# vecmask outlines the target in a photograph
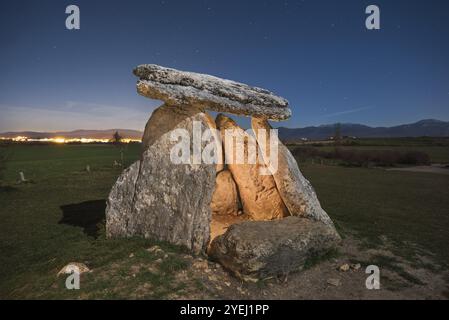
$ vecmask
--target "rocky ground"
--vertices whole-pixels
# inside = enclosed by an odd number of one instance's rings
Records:
[[[359,242],[347,237],[337,251],[331,253],[322,260],[314,262],[303,271],[253,283],[239,280],[230,274],[219,265],[202,257],[196,257],[183,253],[175,253],[162,249],[159,245],[145,249],[156,256],[151,263],[141,263],[133,253],[121,263],[116,263],[108,269],[103,268],[91,271],[87,277],[116,278],[118,274],[128,270],[127,274],[121,275],[122,281],[117,281],[115,287],[105,288],[100,296],[118,298],[141,299],[158,297],[158,291],[163,299],[367,299],[449,299],[449,274],[427,257],[421,256],[414,263],[399,257],[389,250],[388,240],[385,239],[383,247],[376,249],[364,249]],[[368,290],[365,285],[366,277],[365,270],[368,264],[374,264],[380,267],[380,290]],[[80,298],[91,298],[96,296],[88,295],[80,295]]]

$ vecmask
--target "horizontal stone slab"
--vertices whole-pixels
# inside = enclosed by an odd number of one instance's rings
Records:
[[[209,110],[221,112],[226,112],[238,115],[263,117],[270,120],[279,121],[290,119],[291,113],[287,100],[274,94],[267,90],[228,80],[223,79],[209,75],[190,72],[186,72],[163,67],[156,65],[148,64],[146,65],[141,65],[134,69],[134,74],[140,79],[137,84],[137,89],[138,93],[146,97],[161,100],[170,105],[192,105]]]

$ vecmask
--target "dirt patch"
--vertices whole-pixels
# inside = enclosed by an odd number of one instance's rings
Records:
[[[429,173],[440,174],[449,175],[449,167],[446,165],[436,164],[432,164],[434,165],[426,166],[405,167],[403,168],[391,168],[386,170],[389,171],[401,171],[412,172]]]

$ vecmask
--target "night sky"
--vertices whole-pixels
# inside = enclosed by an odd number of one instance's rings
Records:
[[[359,123],[376,126],[388,126],[432,118],[449,121],[449,1],[358,1],[354,0],[256,1],[231,0],[211,1],[157,1],[41,0],[37,1],[3,0],[0,4],[0,132],[24,130],[51,131],[58,130],[123,128],[142,130],[151,112],[160,103],[137,95],[132,70],[138,64],[152,63],[184,70],[210,74],[268,89],[288,99],[293,112],[291,120],[276,125],[295,127],[341,122]],[[370,31],[365,28],[365,8],[371,4],[379,5],[381,12],[381,30]],[[78,5],[81,12],[81,30],[67,30],[65,7],[70,4]]]

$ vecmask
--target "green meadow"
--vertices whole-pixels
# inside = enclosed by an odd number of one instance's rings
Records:
[[[183,249],[162,243],[157,243],[172,255],[161,266],[161,273],[147,272],[138,273],[136,277],[129,277],[129,265],[118,264],[132,254],[143,264],[158,257],[144,249],[156,242],[140,239],[127,239],[107,240],[104,235],[104,216],[105,200],[121,169],[113,166],[114,160],[120,160],[120,150],[112,145],[22,145],[18,144],[1,148],[7,157],[0,193],[0,298],[117,298],[116,291],[112,292],[109,288],[123,286],[122,293],[118,297],[133,297],[134,287],[145,281],[152,285],[151,293],[142,298],[163,298],[183,288],[174,279],[175,272],[187,267]],[[376,247],[385,237],[394,244],[396,253],[413,262],[417,254],[430,254],[435,262],[444,267],[449,265],[449,175],[392,171],[375,168],[354,168],[306,163],[301,165],[302,171],[315,188],[322,204],[333,220],[344,237],[349,235],[361,240],[366,247]],[[91,269],[108,270],[108,277],[96,273],[89,274],[81,293],[65,290],[63,281],[56,276],[59,270],[66,264],[73,261],[85,262]],[[427,150],[435,162],[447,161],[447,146],[418,147]],[[124,166],[128,165],[139,158],[140,144],[129,144],[124,150]],[[17,184],[19,173],[23,171],[29,183]]]

